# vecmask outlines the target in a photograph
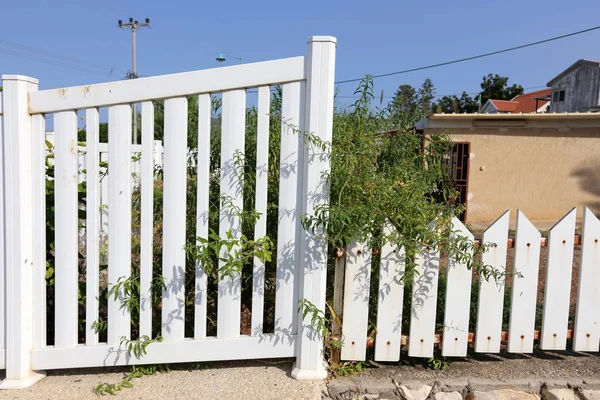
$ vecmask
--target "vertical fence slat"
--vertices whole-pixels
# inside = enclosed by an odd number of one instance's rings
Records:
[[[75,346],[78,342],[78,204],[77,195],[78,175],[77,114],[75,110],[56,113],[54,118],[55,136],[55,247],[56,251],[55,266],[55,342],[56,347]]]
[[[300,82],[283,84],[280,165],[277,253],[275,311],[275,332],[286,333],[291,333],[297,310],[294,300],[296,283],[296,226],[297,218],[298,148],[300,112],[300,92],[301,86]]]
[[[32,116],[32,138],[33,200],[34,211],[33,221],[38,224],[38,228],[33,230],[34,256],[33,262],[34,296],[34,348],[41,348],[46,346],[46,232],[45,226],[46,218],[46,194],[45,165],[46,155],[45,132],[45,119],[44,115],[39,114]],[[4,308],[0,306],[0,314],[3,313]],[[4,291],[2,286],[0,280],[0,290]],[[3,347],[0,340],[0,348]]]
[[[515,258],[513,274],[513,282],[510,312],[508,351],[512,353],[533,353],[533,336],[535,325],[537,291],[539,268],[541,234],[521,211],[517,211],[515,247]]]
[[[5,205],[4,199],[6,194],[5,189],[5,181],[4,154],[5,144],[3,128],[4,127],[3,114],[4,113],[0,112],[0,293],[0,348],[3,354],[6,345],[5,338],[5,298],[6,294],[5,277],[5,267],[6,261],[5,257],[6,253],[5,244],[5,237],[6,223],[4,215]],[[0,355],[0,368],[4,368],[5,364],[5,358]],[[0,91],[0,109],[2,109],[3,96]]]
[[[142,141],[141,148],[141,160],[139,180],[141,184],[141,206],[140,237],[140,330],[140,336],[152,337],[152,295],[153,263],[153,230],[154,210],[153,205],[154,183],[154,104],[150,101],[141,103],[141,137]]]
[[[573,348],[575,351],[598,352],[600,341],[600,314],[598,310],[600,303],[600,290],[598,290],[598,282],[600,282],[600,222],[591,210],[586,207],[584,211],[581,253],[579,273],[579,280],[575,321],[574,330],[574,344]]]
[[[467,264],[461,262],[451,255],[448,260],[444,322],[442,349],[443,356],[457,356],[462,357],[467,356],[471,294],[472,270],[468,268]],[[463,241],[473,244],[474,238],[472,234],[457,218],[452,218],[452,227],[451,240],[458,240],[461,236]],[[466,250],[472,255],[473,249]]]
[[[166,341],[175,341],[184,339],[185,271],[185,265],[186,205],[187,145],[187,98],[174,98],[165,100],[164,109],[165,116],[164,141],[164,189],[163,212],[163,276],[166,287],[163,291],[162,304],[162,335]]]
[[[196,226],[196,236],[208,239],[209,231],[209,219],[210,153],[211,98],[209,94],[201,94],[198,99],[198,144],[197,167],[197,203]],[[207,310],[207,278],[202,265],[196,265],[195,289],[195,318],[194,335],[195,339],[206,338]]]
[[[222,93],[222,139],[221,143],[220,214],[219,236],[226,239],[228,231],[236,241],[241,237],[241,223],[239,215],[234,209],[243,210],[243,200],[242,195],[243,179],[238,162],[244,155],[246,94],[245,90],[233,90]],[[233,271],[231,275],[226,276],[219,272],[218,299],[217,336],[221,338],[240,336],[241,288],[241,276],[239,272]],[[221,257],[228,258],[227,251],[223,245],[221,252]],[[219,262],[220,269],[225,266],[224,262]]]
[[[368,323],[369,294],[370,290],[371,266],[371,249],[364,244],[360,243],[352,243],[347,247],[346,256],[346,271],[344,289],[343,335],[344,339],[344,345],[341,352],[341,360],[354,360],[358,361],[365,360],[366,356],[366,347]]]
[[[270,116],[269,118],[270,106],[270,89],[268,86],[258,87],[257,145],[256,156],[257,160],[256,183],[256,197],[255,206],[256,210],[260,215],[255,227],[255,239],[266,236],[268,179],[269,132]],[[253,268],[253,282],[251,335],[259,335],[263,333],[264,293],[265,275],[265,264],[255,256]]]
[[[108,225],[108,282],[109,288],[117,284],[119,280],[128,279],[131,274],[131,198],[131,169],[132,121],[132,110],[130,105],[118,105],[109,107],[108,112],[109,135],[108,152],[108,214],[110,218]],[[130,321],[130,311],[123,306],[123,291],[121,290],[116,300],[110,295],[108,301],[108,344],[119,344],[123,336],[129,338],[131,330]]]
[[[429,248],[422,248],[416,257],[416,275],[414,279],[412,291],[411,316],[409,340],[409,356],[414,357],[433,357],[434,338],[436,315],[436,307],[438,286],[439,266],[439,251]]]
[[[108,210],[109,188],[109,177],[107,173],[103,170],[104,174],[100,181],[100,230],[101,234],[100,235],[103,240],[107,240],[108,230]],[[101,143],[99,146],[100,151],[99,155],[101,163],[108,163],[108,148],[106,143]]]
[[[406,256],[404,248],[399,248],[393,243],[388,242],[382,247],[381,255],[377,317],[377,332],[375,344],[375,361],[397,361],[400,359],[401,337],[402,318],[404,289],[404,279]],[[394,228],[390,226],[386,226],[386,235],[390,235]]]
[[[86,345],[98,345],[98,331],[92,326],[99,317],[99,270],[100,218],[99,214],[100,209],[99,164],[100,163],[98,147],[99,139],[99,113],[97,108],[86,109],[86,189],[87,193],[86,214]]]
[[[548,260],[546,272],[544,304],[543,311],[541,342],[541,348],[549,350],[565,350],[566,346],[569,312],[571,283],[573,264],[574,238],[576,219],[576,208],[574,208],[565,216],[550,230],[548,238]]]
[[[333,319],[332,324],[332,336],[337,339],[342,340],[342,325],[343,313],[344,291],[345,268],[346,264],[346,258],[344,253],[341,249],[337,249],[334,270],[333,304],[332,305],[333,310],[339,319]],[[340,349],[333,349],[331,355],[332,363],[339,363],[341,354]]]
[[[507,255],[507,246],[510,212],[506,211],[503,215],[496,220],[483,234],[482,243],[492,245],[487,251],[482,253],[482,263],[501,274],[496,279],[492,276],[487,277],[482,273],[480,279],[476,332],[475,351],[486,353],[500,353],[505,283],[505,274]]]

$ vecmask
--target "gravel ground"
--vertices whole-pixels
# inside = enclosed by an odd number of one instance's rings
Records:
[[[370,368],[362,374],[366,376],[393,378],[400,380],[431,380],[451,378],[464,379],[496,379],[500,380],[545,379],[554,379],[574,377],[600,377],[600,354],[585,354],[570,352],[561,352],[537,351],[532,355],[524,355],[503,353],[499,355],[484,355],[472,353],[465,359],[455,359],[450,366],[442,370],[435,370],[427,369],[421,366],[384,364],[379,368]]]
[[[321,399],[322,381],[298,381],[290,376],[292,361],[242,361],[236,362],[203,363],[201,369],[194,369],[192,365],[176,366],[169,372],[134,380],[135,387],[131,389],[124,389],[115,396],[104,396],[108,399],[259,399]],[[121,368],[49,371],[47,377],[32,387],[16,391],[0,391],[0,399],[17,399],[21,400],[38,399],[99,399],[92,389],[100,382],[116,383],[121,381],[127,369]]]

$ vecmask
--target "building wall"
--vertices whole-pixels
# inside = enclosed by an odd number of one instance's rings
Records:
[[[588,111],[588,107],[599,106],[600,70],[597,64],[591,65],[587,64],[583,64],[555,82],[553,82],[552,91],[561,90],[565,90],[565,101],[558,103],[552,103],[550,107],[550,112],[583,112]]]
[[[488,101],[482,108],[481,113],[497,114],[498,112],[498,110]]]
[[[589,206],[595,213],[600,213],[600,128],[532,128],[522,127],[500,128],[481,127],[466,129],[426,129],[425,134],[448,133],[454,142],[470,142],[470,158],[466,222],[492,222],[506,210],[511,209],[511,220],[516,217],[515,211],[520,208],[530,220],[557,220],[563,216],[573,207]]]

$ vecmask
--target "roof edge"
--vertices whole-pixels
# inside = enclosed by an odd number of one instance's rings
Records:
[[[580,59],[567,68],[560,73],[547,83],[546,85],[551,87],[553,83],[554,83],[558,80],[566,75],[576,68],[582,65],[589,65],[593,66],[600,67],[600,62],[587,60],[585,59]]]

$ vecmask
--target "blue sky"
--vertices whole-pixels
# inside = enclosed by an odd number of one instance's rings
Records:
[[[131,36],[129,31],[117,29],[117,19],[151,19],[152,29],[144,29],[138,33],[138,73],[147,76],[218,67],[215,58],[220,49],[244,57],[245,63],[306,54],[306,38],[312,35],[332,35],[338,38],[336,78],[340,80],[360,77],[367,73],[380,74],[469,56],[535,41],[599,25],[600,2],[588,0],[569,1],[547,0],[543,2],[526,0],[482,1],[468,0],[440,1],[322,1],[208,1],[105,0],[101,1],[67,0],[17,0],[3,3],[0,39],[86,62],[83,68],[94,71],[87,73],[16,56],[8,52],[23,52],[25,48],[0,42],[0,73],[29,75],[39,79],[41,88],[68,86],[121,79],[131,67]],[[600,30],[548,44],[465,63],[376,80],[376,93],[392,96],[397,86],[404,83],[419,86],[426,77],[432,78],[439,95],[478,91],[482,75],[498,73],[527,88],[541,86],[579,58],[600,59]],[[350,103],[356,83],[341,85],[339,102]]]

